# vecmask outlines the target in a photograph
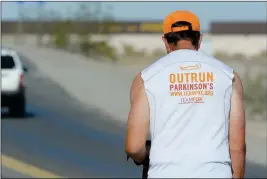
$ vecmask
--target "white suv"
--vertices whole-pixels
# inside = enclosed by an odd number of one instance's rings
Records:
[[[24,74],[27,70],[27,68],[23,66],[19,56],[16,51],[8,48],[1,48],[1,107],[6,106],[4,107],[8,107],[10,115],[20,117],[24,116],[25,112],[25,93]]]

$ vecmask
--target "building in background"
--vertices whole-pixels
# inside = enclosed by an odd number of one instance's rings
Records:
[[[253,56],[265,52],[267,48],[267,27],[265,22],[213,22],[211,24],[209,32],[202,32],[204,35],[201,50],[212,55],[219,53],[229,55],[241,54],[245,56]],[[162,35],[161,22],[112,22],[113,23],[109,33],[109,41],[112,46],[116,47],[119,53],[123,53],[125,44],[133,47],[138,50],[144,50],[149,53],[153,53],[161,50],[165,51],[161,37]],[[26,39],[25,43],[29,42],[34,42],[36,39],[36,35],[38,31],[38,22],[32,21],[24,22],[24,31]],[[60,21],[44,21],[42,31],[45,35],[44,40],[48,42],[52,39],[53,30],[55,26],[59,27],[62,22]],[[2,38],[11,38],[16,32],[16,28],[17,22],[13,21],[2,21]],[[77,31],[80,25],[81,28],[88,27],[88,30],[92,31],[93,22],[73,22],[69,29],[71,40],[75,43]],[[95,39],[103,39],[98,36],[107,36],[105,34],[95,35]]]
[[[246,56],[252,56],[257,55],[261,53],[266,52],[267,46],[267,26],[266,22],[212,22],[210,30],[210,34],[212,43],[213,53],[219,53],[217,52],[228,53],[229,55],[236,54],[242,54]]]

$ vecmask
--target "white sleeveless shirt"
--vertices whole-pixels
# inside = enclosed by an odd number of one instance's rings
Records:
[[[234,76],[232,69],[218,60],[199,51],[187,50],[178,50],[167,55],[154,63],[141,72],[148,99],[150,108],[150,128],[152,145],[150,153],[150,168],[148,174],[148,178],[176,178],[183,177],[200,178],[204,177],[221,178],[232,178],[231,162],[229,154],[228,135],[228,125],[230,106],[230,102],[232,91],[232,80]]]

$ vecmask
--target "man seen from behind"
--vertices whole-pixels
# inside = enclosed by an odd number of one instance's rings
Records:
[[[150,160],[148,178],[243,178],[245,170],[245,115],[243,101],[243,93],[242,84],[239,76],[231,68],[215,58],[199,51],[202,38],[200,31],[200,26],[198,18],[192,13],[187,11],[175,11],[167,16],[163,22],[163,35],[162,39],[168,54],[161,58],[138,74],[133,81],[130,92],[130,98],[131,106],[128,119],[125,146],[126,153],[135,161],[142,163],[149,154]],[[151,146],[150,153],[146,149],[145,144],[149,129],[151,137]]]

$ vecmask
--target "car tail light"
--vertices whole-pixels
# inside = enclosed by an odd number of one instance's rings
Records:
[[[24,75],[22,73],[20,76],[19,83],[19,87],[23,87],[24,83]]]

